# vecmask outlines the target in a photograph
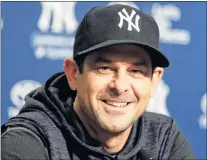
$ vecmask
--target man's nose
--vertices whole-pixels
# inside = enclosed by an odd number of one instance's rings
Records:
[[[109,88],[119,95],[125,92],[129,91],[129,82],[126,75],[121,73],[118,74],[118,75],[113,78],[109,85]]]

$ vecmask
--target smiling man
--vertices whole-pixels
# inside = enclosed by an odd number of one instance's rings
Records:
[[[77,95],[74,104],[74,109],[84,124],[91,136],[100,141],[108,152],[117,152],[122,149],[128,138],[131,131],[132,126],[143,113],[148,105],[150,98],[154,91],[163,73],[163,69],[159,67],[152,68],[152,63],[149,54],[142,48],[132,44],[119,44],[117,45],[111,46],[91,53],[86,57],[82,73],[80,74],[74,60],[70,59],[66,59],[64,65],[66,75],[71,89],[77,90]]]
[[[2,137],[2,159],[50,159],[54,160],[59,159],[89,160],[100,159],[112,160],[159,159],[193,159],[193,154],[189,146],[187,141],[172,118],[162,115],[145,111],[149,103],[151,97],[156,93],[156,89],[163,75],[163,68],[169,66],[169,60],[159,51],[159,30],[157,25],[153,18],[139,10],[129,6],[123,5],[113,5],[104,7],[94,7],[87,13],[80,24],[76,34],[74,46],[74,55],[73,59],[67,57],[64,62],[64,73],[58,73],[53,76],[41,87],[30,93],[26,98],[26,102],[19,115],[8,121],[2,128],[3,132]]]

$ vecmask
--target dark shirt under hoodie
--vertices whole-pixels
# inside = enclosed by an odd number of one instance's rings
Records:
[[[2,126],[2,159],[42,159],[61,160],[65,159],[70,160],[97,160],[101,159],[106,160],[136,160],[159,159],[194,159],[193,154],[184,136],[177,126],[175,120],[169,117],[155,113],[145,112],[136,122],[133,127],[129,137],[126,143],[120,152],[116,153],[107,153],[102,147],[101,143],[91,137],[76,113],[73,109],[73,103],[76,93],[69,88],[66,77],[64,73],[58,73],[53,76],[41,87],[35,90],[26,96],[26,102],[19,114],[15,117],[10,119],[7,123]]]

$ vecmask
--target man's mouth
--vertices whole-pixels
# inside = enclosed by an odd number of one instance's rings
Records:
[[[123,107],[127,106],[130,102],[119,102],[107,100],[103,100],[103,102],[109,105],[116,107]]]

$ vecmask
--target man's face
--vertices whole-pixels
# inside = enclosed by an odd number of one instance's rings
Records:
[[[89,124],[95,127],[99,127],[107,131],[116,133],[124,131],[134,123],[140,116],[145,110],[150,100],[152,90],[153,86],[153,79],[152,66],[150,58],[148,54],[141,48],[134,45],[122,44],[120,45],[115,45],[106,49],[89,54],[86,58],[84,64],[83,73],[78,73],[76,82],[77,92],[77,99],[78,103],[76,103],[81,110],[87,118]]]

